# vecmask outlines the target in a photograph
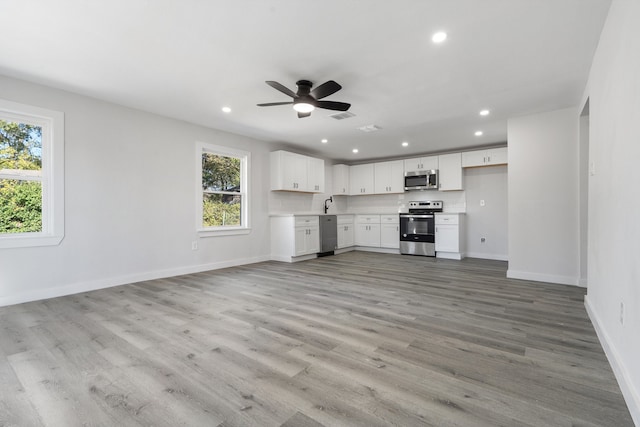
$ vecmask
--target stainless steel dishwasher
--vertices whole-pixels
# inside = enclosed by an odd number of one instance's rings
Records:
[[[318,256],[334,255],[334,251],[337,247],[337,215],[319,215],[320,245],[320,251]]]

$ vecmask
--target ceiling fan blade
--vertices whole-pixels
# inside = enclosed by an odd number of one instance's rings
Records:
[[[293,104],[293,101],[289,102],[279,102],[267,103],[257,104],[257,106],[264,107],[270,106],[287,105]]]
[[[266,83],[275,89],[293,98],[297,98],[298,96],[296,93],[279,83],[275,81],[266,81]]]
[[[304,113],[298,112],[298,118],[301,118],[308,117],[312,114],[310,112],[306,113]]]
[[[332,80],[330,80],[317,87],[311,91],[311,95],[318,100],[324,98],[333,94],[340,90],[343,87],[336,82]]]
[[[332,101],[317,101],[315,106],[319,108],[341,111],[346,111],[350,108],[351,104],[347,103]]]

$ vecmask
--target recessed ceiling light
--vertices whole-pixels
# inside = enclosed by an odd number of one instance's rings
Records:
[[[406,147],[410,144],[409,143],[405,141],[406,142],[402,142],[402,146],[405,147]]]
[[[482,116],[486,116],[490,114],[490,111],[488,109],[484,109],[479,112],[479,114]]]
[[[435,32],[437,33],[433,34],[432,39],[433,43],[441,43],[445,41],[447,37],[447,34],[444,32]]]
[[[483,132],[481,131],[476,131],[475,134],[475,136],[482,136],[483,134]]]
[[[360,151],[356,148],[355,148],[351,151],[354,153],[358,153]]]
[[[323,139],[320,141],[324,144],[328,143],[328,140],[327,139]]]
[[[225,113],[229,113],[231,112],[231,108],[227,106],[223,106],[225,107],[222,107],[222,111]]]

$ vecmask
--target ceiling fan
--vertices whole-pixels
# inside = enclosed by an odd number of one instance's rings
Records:
[[[266,81],[266,83],[275,89],[293,98],[293,101],[287,102],[279,102],[256,104],[261,107],[293,104],[293,108],[297,111],[299,118],[309,117],[315,108],[320,108],[341,111],[347,111],[352,104],[334,101],[322,101],[320,100],[331,95],[338,91],[343,87],[331,79],[312,90],[313,83],[307,80],[300,80],[296,83],[298,89],[296,93],[279,83],[274,81]]]

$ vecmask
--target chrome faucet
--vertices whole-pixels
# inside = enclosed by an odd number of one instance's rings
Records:
[[[324,201],[324,214],[327,214],[328,210],[327,202],[333,203],[332,196],[329,197],[329,198]]]

